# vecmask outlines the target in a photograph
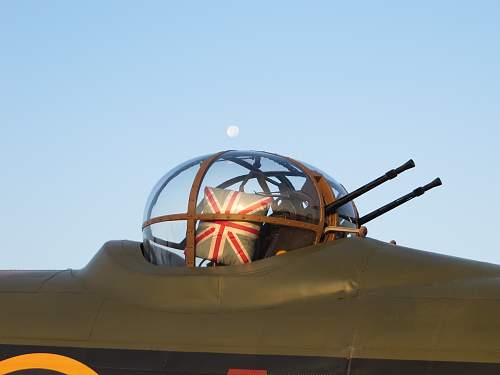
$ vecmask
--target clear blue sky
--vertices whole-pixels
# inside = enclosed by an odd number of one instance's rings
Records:
[[[496,1],[420,1],[416,2],[384,1],[345,2],[329,1],[176,2],[87,1],[20,1],[0,2],[0,231],[1,237],[0,268],[78,268],[85,265],[102,244],[109,239],[141,239],[142,210],[151,188],[164,173],[179,163],[194,156],[225,149],[260,149],[293,156],[326,170],[351,190],[412,157],[418,167],[357,201],[360,210],[365,213],[440,175],[445,185],[369,224],[370,236],[384,240],[396,239],[402,245],[471,258],[500,263],[499,215],[500,203],[500,3]],[[240,137],[229,140],[224,131],[230,123],[240,126]]]

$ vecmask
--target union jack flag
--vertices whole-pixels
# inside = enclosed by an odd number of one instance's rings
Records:
[[[251,262],[255,246],[255,242],[260,231],[260,225],[251,222],[235,221],[215,221],[205,222],[201,221],[197,229],[196,242],[196,255],[223,264],[238,264]],[[209,187],[205,187],[204,193],[203,214],[227,214],[266,215],[273,197],[264,197],[253,194]]]

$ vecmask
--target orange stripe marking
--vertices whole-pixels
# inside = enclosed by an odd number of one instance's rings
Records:
[[[78,361],[68,357],[60,355],[48,353],[32,353],[30,354],[20,355],[0,361],[0,375],[8,374],[13,372],[25,370],[40,369],[55,371],[67,375],[99,375],[98,373],[82,363]]]

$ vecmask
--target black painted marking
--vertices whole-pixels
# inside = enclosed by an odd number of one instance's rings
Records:
[[[41,352],[59,354],[75,359],[92,368],[100,375],[226,375],[229,369],[246,369],[267,370],[268,375],[411,375],[487,375],[500,374],[500,364],[425,361],[407,360],[353,359],[349,367],[347,358],[299,356],[264,355],[212,353],[135,350],[83,348],[39,346],[8,345],[0,344],[0,360],[24,354]],[[13,375],[54,375],[53,371],[39,370],[31,370],[13,373]]]

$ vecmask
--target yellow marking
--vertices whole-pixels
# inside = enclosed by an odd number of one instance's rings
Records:
[[[41,369],[55,371],[67,375],[99,375],[95,371],[78,361],[68,357],[60,355],[47,353],[31,353],[10,358],[0,361],[0,375],[8,374],[16,371],[36,369]]]

